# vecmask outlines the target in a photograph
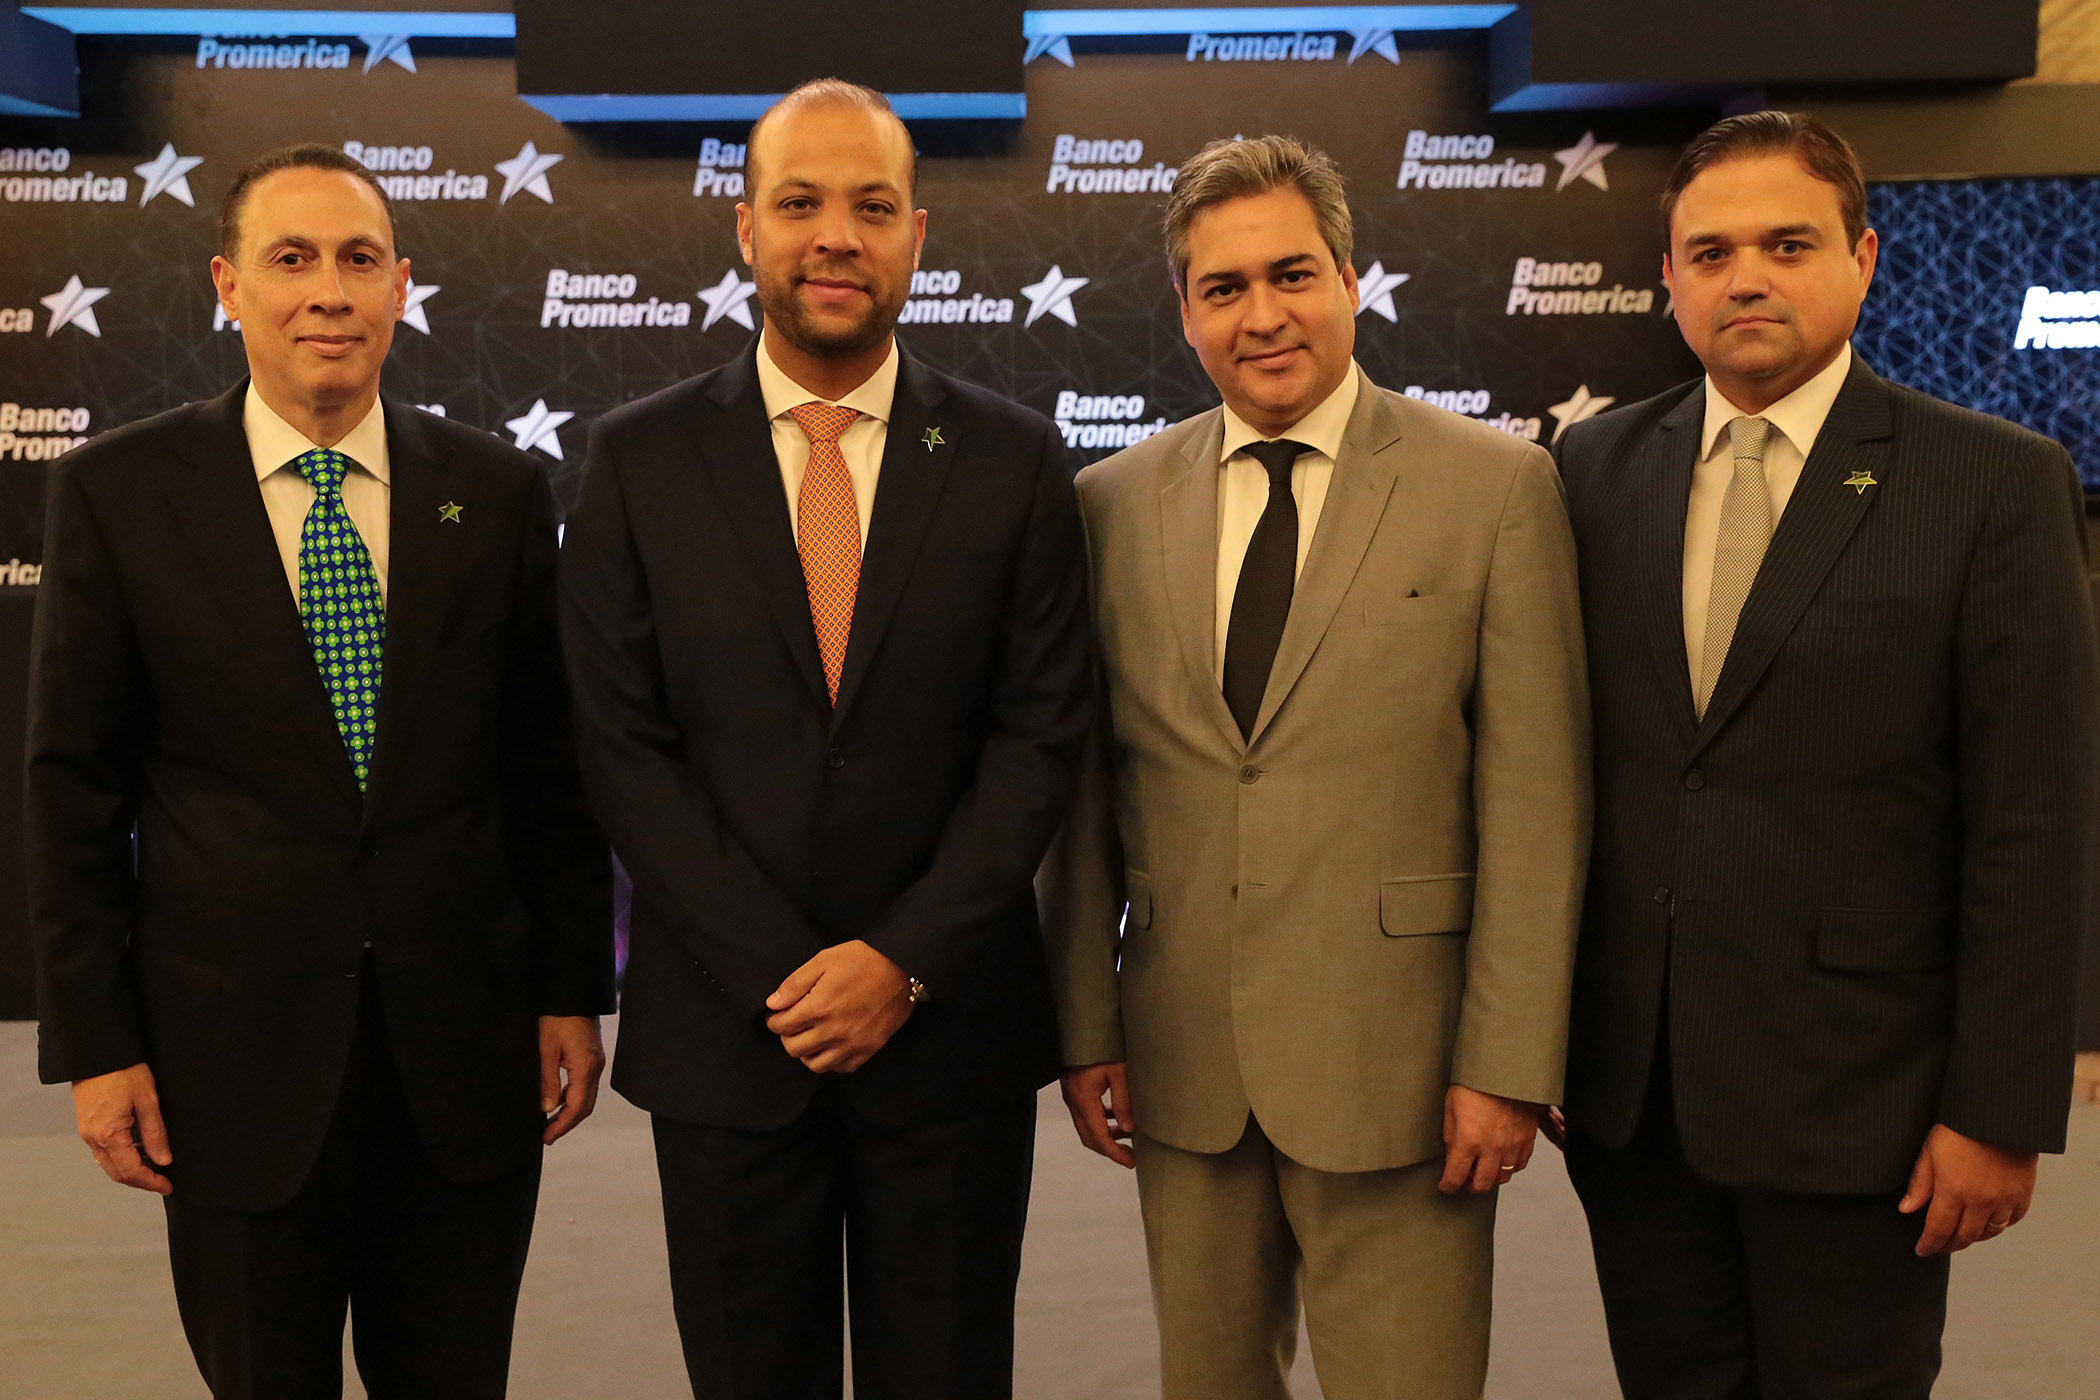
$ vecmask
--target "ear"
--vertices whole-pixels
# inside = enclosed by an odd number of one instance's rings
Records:
[[[927,210],[919,209],[913,212],[914,228],[914,270],[917,270],[927,231]]]
[[[754,254],[753,239],[754,221],[752,205],[740,202],[735,207],[737,240],[742,258],[747,266],[754,265]]]
[[[210,273],[219,301],[229,320],[239,320],[237,285],[237,272],[233,263],[222,255],[215,255],[210,262]]]
[[[1191,308],[1186,293],[1185,281],[1177,280],[1175,288],[1181,323],[1185,339],[1192,349],[1196,347],[1196,341],[1192,324]]]
[[[394,319],[399,320],[407,305],[408,287],[411,280],[409,258],[398,258],[395,271],[395,302]]]
[[[1859,269],[1863,296],[1870,287],[1878,262],[1878,233],[1869,227],[1863,231],[1854,251],[1854,257]]]
[[[1360,310],[1360,290],[1359,281],[1352,264],[1344,262],[1340,269],[1342,283],[1346,291],[1353,312]]]
[[[1662,274],[1665,285],[1672,298],[1675,299],[1674,268],[1670,253],[1666,250],[1663,256],[1662,265]]]

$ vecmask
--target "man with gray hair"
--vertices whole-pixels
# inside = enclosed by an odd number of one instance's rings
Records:
[[[1078,482],[1107,700],[1068,828],[1043,875],[1070,1111],[1086,1145],[1138,1173],[1168,1400],[1286,1400],[1301,1294],[1319,1380],[1327,1397],[1479,1397],[1487,1359],[1495,1192],[1528,1162],[1542,1107],[1560,1096],[1570,968],[1589,832],[1588,718],[1573,546],[1553,467],[1543,450],[1373,385],[1352,360],[1357,290],[1343,181],[1326,155],[1273,136],[1212,144],[1181,168],[1164,227],[1185,333],[1225,402],[1084,471]]]

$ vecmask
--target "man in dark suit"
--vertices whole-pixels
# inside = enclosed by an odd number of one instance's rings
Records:
[[[357,1366],[373,1395],[454,1399],[504,1394],[514,1310],[537,1196],[541,1149],[590,1113],[602,1059],[596,1017],[611,1007],[609,860],[585,807],[573,749],[555,609],[552,496],[532,462],[491,438],[379,395],[380,370],[409,281],[383,193],[366,170],[333,149],[307,145],[261,157],[228,192],[213,273],[226,314],[239,320],[252,378],[225,394],[104,435],[61,460],[54,479],[34,650],[28,752],[30,897],[38,958],[43,1079],[72,1082],[81,1133],[113,1180],[164,1195],[177,1301],[199,1367],[219,1398],[338,1396],[345,1307],[354,1315]]]
[[[1047,420],[903,355],[892,335],[924,237],[909,136],[879,94],[827,79],[784,97],[751,133],[750,201],[737,207],[739,240],[766,316],[762,336],[731,364],[608,414],[597,427],[563,555],[563,611],[589,788],[634,885],[631,956],[614,1086],[654,1116],[675,1309],[696,1396],[802,1400],[841,1390],[841,1237],[852,1289],[853,1361],[858,1395],[979,1400],[1010,1394],[1013,1302],[1030,1177],[1036,1091],[1060,1066],[1031,879],[1067,803],[1090,700],[1082,550],[1062,440]]]
[[[1619,1378],[1630,1399],[1910,1400],[1928,1395],[1938,1368],[1950,1253],[2009,1229],[2029,1208],[2038,1152],[2061,1151],[2069,1102],[2075,981],[2094,793],[2095,662],[2075,470],[2055,442],[1882,381],[1848,346],[1876,261],[1859,164],[1839,135],[1806,117],[1766,111],[1724,121],[1693,141],[1665,189],[1666,271],[1679,325],[1707,378],[1571,428],[1559,448],[1579,547],[1595,715],[1596,837],[1577,965],[1566,1108],[1568,1168],[1587,1211]]]

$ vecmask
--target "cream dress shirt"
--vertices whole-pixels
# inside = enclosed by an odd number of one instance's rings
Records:
[[[1690,490],[1683,549],[1683,621],[1690,676],[1695,689],[1701,675],[1704,638],[1723,497],[1734,473],[1732,450],[1721,450],[1731,421],[1745,412],[1728,401],[1709,375],[1705,381],[1705,412],[1700,453]],[[1849,370],[1853,356],[1848,342],[1827,368],[1758,415],[1772,424],[1764,452],[1764,471],[1771,500],[1775,530]]]
[[[769,350],[770,331],[764,332],[756,360],[759,383],[786,496],[790,521],[799,539],[798,498],[810,451],[809,438],[788,411],[807,403],[832,403],[858,411],[859,417],[842,432],[839,444],[854,490],[864,553],[899,372],[900,354],[894,338],[887,358],[868,379],[838,401],[823,400],[800,386],[775,364]]]
[[[304,522],[317,492],[289,463],[317,446],[270,408],[251,382],[244,399],[243,424],[264,505],[293,596],[299,598],[299,542]],[[390,467],[382,404],[376,399],[367,414],[334,448],[355,464],[344,476],[341,491],[346,511],[364,543],[376,573],[382,604],[388,595]]]
[[[1221,686],[1232,605],[1246,553],[1269,496],[1269,478],[1262,465],[1242,452],[1248,445],[1266,440],[1263,434],[1243,421],[1228,405],[1223,408],[1224,433],[1219,456],[1224,475],[1220,488],[1213,674]],[[1299,515],[1296,573],[1302,572],[1324,505],[1341,443],[1360,391],[1360,369],[1355,364],[1331,394],[1290,428],[1274,436],[1304,443],[1312,451],[1299,454],[1292,468],[1291,484]]]

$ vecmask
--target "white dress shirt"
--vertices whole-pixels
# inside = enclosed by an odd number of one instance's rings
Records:
[[[1693,685],[1698,686],[1723,496],[1734,474],[1733,450],[1721,450],[1729,436],[1728,425],[1745,411],[1730,403],[1709,375],[1705,381],[1705,413],[1700,452],[1690,491],[1684,538],[1682,600],[1687,657]],[[1849,371],[1853,355],[1848,342],[1828,367],[1758,415],[1770,423],[1763,461],[1775,529],[1798,482],[1800,474]]]
[[[316,496],[315,490],[289,463],[317,446],[270,408],[251,382],[245,397],[243,424],[264,504],[295,601],[299,598],[299,545],[303,524]],[[343,479],[341,492],[346,511],[364,543],[376,574],[382,605],[387,597],[390,532],[390,468],[382,404],[376,399],[368,414],[333,448],[354,463]]]
[[[1251,444],[1268,440],[1226,406],[1223,410],[1224,432],[1220,455],[1223,477],[1220,483],[1214,673],[1222,687],[1227,635],[1238,580],[1253,533],[1269,500],[1269,478],[1263,466],[1242,450]],[[1351,370],[1330,395],[1295,424],[1274,436],[1296,440],[1312,450],[1298,455],[1290,474],[1299,518],[1295,575],[1302,572],[1322,511],[1341,442],[1358,397],[1360,370],[1352,363]]]
[[[772,440],[785,489],[791,526],[799,539],[799,494],[810,451],[809,437],[788,411],[808,403],[827,403],[855,410],[859,416],[843,432],[838,443],[855,492],[863,554],[865,547],[899,372],[900,355],[894,338],[887,358],[866,381],[838,400],[824,400],[795,383],[771,358],[768,332],[763,334],[756,362],[763,403],[771,424]]]

